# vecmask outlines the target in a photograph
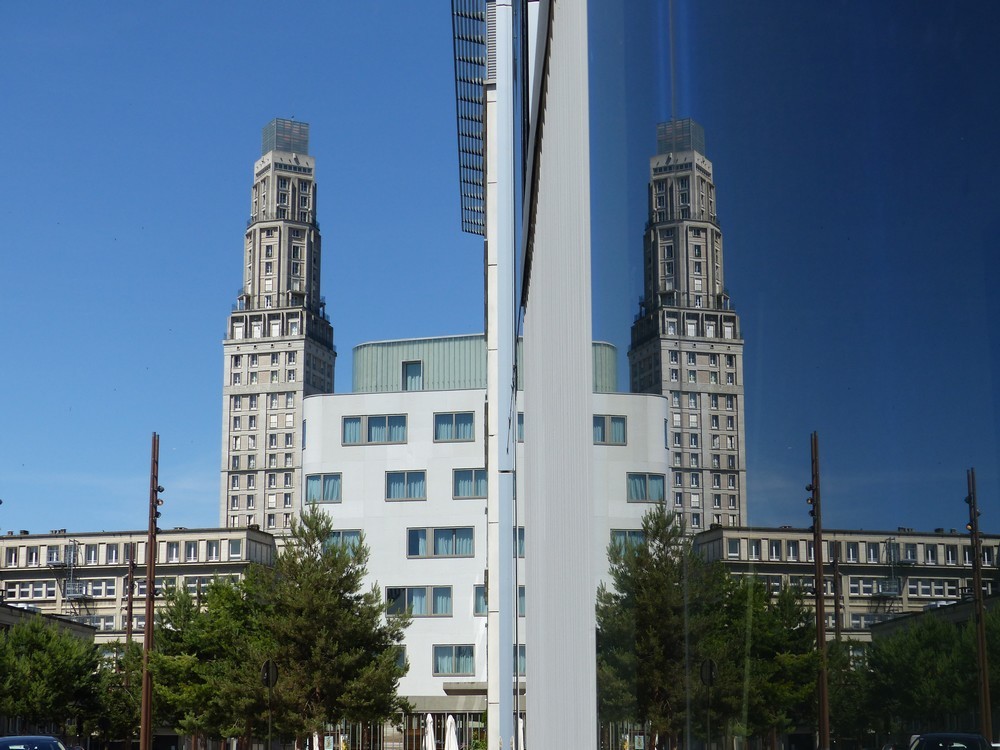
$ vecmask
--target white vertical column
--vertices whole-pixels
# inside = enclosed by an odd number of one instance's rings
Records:
[[[597,736],[595,652],[595,580],[592,565],[593,492],[592,479],[592,342],[590,246],[590,203],[587,2],[540,3],[540,14],[551,12],[548,28],[547,76],[540,89],[542,111],[532,115],[542,141],[536,147],[534,216],[524,340],[525,459],[522,469],[526,479],[526,551],[527,643],[526,747],[595,749]]]
[[[487,680],[487,716],[490,750],[509,744],[514,733],[514,647],[515,597],[513,532],[514,526],[514,441],[510,438],[514,414],[513,372],[514,350],[514,158],[513,13],[511,0],[494,1],[496,70],[493,85],[486,88],[486,283],[487,386],[489,487],[487,509],[488,542]]]

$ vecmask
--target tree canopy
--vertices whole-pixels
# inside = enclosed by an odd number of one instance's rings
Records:
[[[368,551],[364,544],[336,544],[330,518],[311,507],[293,526],[292,533],[272,567],[252,566],[241,581],[216,580],[197,598],[182,589],[171,592],[159,616],[153,663],[158,717],[169,720],[181,732],[211,736],[263,736],[268,722],[268,692],[261,682],[261,667],[268,658],[276,663],[280,675],[269,699],[275,733],[289,737],[321,732],[326,725],[342,720],[379,722],[394,719],[407,705],[397,692],[399,678],[406,672],[400,658],[407,617],[387,617],[379,587],[364,588]]]

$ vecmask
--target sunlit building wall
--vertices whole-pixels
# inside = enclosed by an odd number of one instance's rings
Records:
[[[689,118],[661,123],[657,129],[657,153],[650,158],[648,193],[649,206],[643,249],[643,299],[632,330],[629,354],[631,391],[663,393],[671,399],[670,442],[672,452],[670,506],[687,520],[689,530],[698,528],[691,522],[708,507],[714,520],[728,526],[741,526],[747,522],[746,461],[742,333],[724,281],[723,239],[719,221],[712,162],[707,159],[703,127]]]
[[[219,520],[224,528],[256,526],[280,534],[288,533],[301,495],[299,428],[303,395],[333,392],[335,355],[332,329],[320,291],[321,263],[321,239],[317,213],[317,189],[314,158],[309,155],[309,125],[303,122],[275,119],[263,129],[261,157],[254,164],[249,217],[244,238],[243,279],[228,322],[224,343],[221,473]]]

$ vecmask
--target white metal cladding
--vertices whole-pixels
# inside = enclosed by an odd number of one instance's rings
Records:
[[[550,4],[545,111],[534,115],[545,122],[535,172],[537,181],[531,281],[525,316],[525,462],[526,497],[545,500],[526,503],[525,540],[527,627],[527,748],[568,747],[591,750],[596,747],[595,580],[591,554],[580,540],[592,539],[594,500],[592,481],[592,440],[593,360],[591,340],[589,117],[586,2]]]

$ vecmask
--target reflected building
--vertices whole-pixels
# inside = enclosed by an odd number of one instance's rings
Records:
[[[314,158],[309,155],[309,125],[301,122],[276,118],[263,129],[261,157],[254,163],[250,213],[244,240],[243,282],[229,318],[224,345],[224,368],[220,527],[256,526],[278,533],[287,533],[300,506],[301,488],[301,406],[304,395],[333,392],[335,357],[332,329],[320,290],[321,246]]]
[[[704,514],[727,527],[746,525],[746,466],[743,369],[743,343],[739,318],[731,305],[724,281],[723,237],[719,224],[712,162],[706,157],[704,129],[692,119],[680,119],[657,125],[657,153],[650,159],[648,219],[644,235],[643,294],[639,312],[632,327],[629,355],[631,391],[661,393],[669,398],[671,411],[665,430],[671,454],[669,504],[690,522],[693,513]]]

